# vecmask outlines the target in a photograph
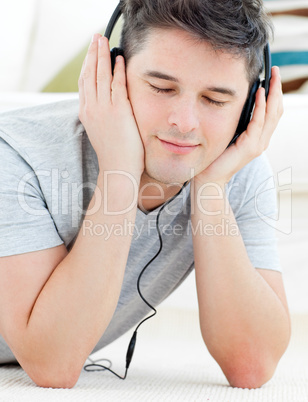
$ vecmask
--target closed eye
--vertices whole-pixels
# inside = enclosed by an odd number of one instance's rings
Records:
[[[216,106],[221,107],[223,107],[224,106],[226,102],[216,101],[208,97],[204,96],[203,98],[209,103]]]
[[[150,87],[154,92],[159,93],[169,93],[173,91],[173,89],[169,88],[159,88],[155,86],[154,86],[151,84],[149,84]]]
[[[161,93],[166,94],[171,93],[175,90],[171,88],[160,88],[155,86],[151,84],[149,84],[150,88],[155,92],[157,93]],[[226,102],[216,101],[206,96],[203,96],[203,100],[204,99],[210,104],[218,107],[222,107],[224,106]]]

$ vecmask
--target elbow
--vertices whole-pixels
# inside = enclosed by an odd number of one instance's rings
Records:
[[[36,385],[40,387],[47,388],[51,388],[55,389],[58,388],[65,389],[69,389],[73,388],[76,384],[78,380],[79,376],[77,378],[71,375],[60,378],[57,377],[52,375],[44,374],[46,375],[41,375],[31,379],[36,383]]]
[[[69,348],[63,348],[63,346],[57,348],[53,345],[44,343],[40,343],[37,336],[28,337],[26,332],[18,331],[25,336],[15,335],[16,331],[6,334],[6,338],[11,340],[8,344],[20,365],[33,382],[39,387],[48,388],[73,388],[76,384],[78,380],[85,361],[87,356],[83,356],[79,353],[74,353],[75,349]]]
[[[212,353],[212,355],[220,366],[228,381],[231,387],[253,389],[260,388],[272,378],[280,359],[287,348],[288,341],[280,344],[280,346],[272,349],[262,347],[260,344],[257,346],[250,343],[245,344],[241,343],[240,347],[233,346],[230,351],[230,348],[226,349],[222,352],[220,348],[216,354]]]
[[[263,361],[259,359],[248,361],[243,361],[233,362],[233,364],[226,367],[222,368],[225,375],[229,383],[232,387],[248,389],[254,389],[259,388],[266,383],[273,377],[277,364],[270,362]]]
[[[270,380],[273,376],[280,359],[286,349],[287,345],[286,345],[274,351],[251,348],[252,349],[246,348],[242,349],[238,354],[234,353],[227,359],[222,359],[222,364],[220,365],[229,383],[232,387],[252,389],[259,388]]]
[[[72,367],[64,367],[59,364],[54,366],[50,365],[44,365],[35,364],[24,368],[27,373],[32,380],[37,386],[45,388],[64,388],[69,389],[73,388],[76,384],[78,380],[80,375],[81,369],[77,369]]]
[[[229,372],[225,374],[229,383],[233,387],[237,388],[250,389],[254,389],[259,388],[271,379],[274,373],[274,370],[267,370],[254,367],[250,367],[248,368],[238,368]]]

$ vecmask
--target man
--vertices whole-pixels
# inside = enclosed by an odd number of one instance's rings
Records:
[[[1,214],[0,305],[1,359],[5,362],[16,358],[27,373],[38,385],[46,387],[73,387],[90,352],[111,342],[141,320],[151,310],[137,294],[136,283],[140,272],[158,250],[159,241],[154,222],[161,205],[175,197],[162,213],[163,250],[142,276],[142,293],[149,303],[156,305],[169,295],[195,267],[201,329],[205,344],[220,366],[232,386],[255,388],[269,380],[287,346],[290,335],[289,314],[276,252],[274,230],[259,218],[255,204],[256,194],[272,173],[263,153],[282,113],[282,95],[278,69],[273,67],[269,95],[266,103],[263,88],[258,89],[253,119],[235,144],[227,148],[234,134],[251,85],[259,74],[262,50],[268,38],[269,25],[260,1],[174,0],[127,0],[123,2],[124,24],[122,42],[126,61],[119,55],[112,75],[108,40],[94,34],[79,80],[80,103],[66,102],[8,113],[1,116]],[[260,198],[262,212],[267,215],[275,214],[275,194],[264,190]]]

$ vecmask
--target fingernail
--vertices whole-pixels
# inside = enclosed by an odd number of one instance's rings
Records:
[[[93,35],[92,39],[92,43],[97,41],[100,36],[100,35],[96,33],[96,34]]]
[[[281,78],[280,69],[278,66],[275,66],[277,72],[280,78]]]
[[[99,40],[99,47],[103,47],[104,43],[104,37],[100,37]]]

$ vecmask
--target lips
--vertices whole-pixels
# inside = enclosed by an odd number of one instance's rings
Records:
[[[177,154],[181,154],[183,155],[188,154],[194,151],[199,145],[197,145],[185,143],[171,142],[163,140],[158,138],[160,142],[164,149],[168,150],[170,152]]]

